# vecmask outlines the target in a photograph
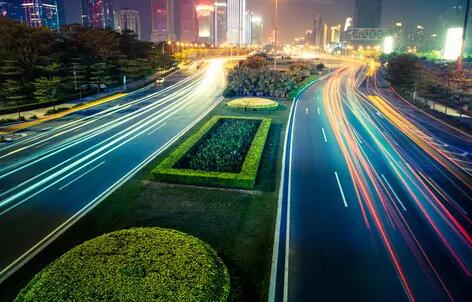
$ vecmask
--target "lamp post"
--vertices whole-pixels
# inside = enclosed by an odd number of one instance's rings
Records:
[[[462,72],[463,56],[464,58],[465,49],[465,45],[467,36],[467,32],[468,22],[470,11],[470,0],[467,0],[466,5],[464,22],[463,31],[462,44],[461,53],[458,59],[457,64],[457,70],[458,74]]]
[[[275,26],[274,35],[274,70],[277,70],[277,48],[278,30],[278,0],[275,0],[275,21],[274,28]]]

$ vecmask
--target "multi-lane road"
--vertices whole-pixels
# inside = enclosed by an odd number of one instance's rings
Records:
[[[284,171],[274,251],[273,267],[269,301],[469,301],[472,296],[472,178],[472,137],[408,105],[391,90],[379,88],[372,67],[361,61],[349,61],[326,78],[308,88],[295,103],[292,113],[292,122],[288,132]]]
[[[120,100],[79,112],[61,119],[34,127],[22,133],[23,137],[6,144],[0,144],[0,282],[66,229],[190,128],[220,102],[222,92],[225,87],[224,60],[217,59],[208,61],[201,69],[196,68],[192,74],[163,89],[149,87],[130,94]]]

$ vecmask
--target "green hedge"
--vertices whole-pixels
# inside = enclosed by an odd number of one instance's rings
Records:
[[[207,244],[196,238],[174,230],[154,228],[139,228],[115,232],[98,237],[72,249],[35,276],[31,282],[21,291],[15,301],[156,301],[222,301],[227,301],[230,288],[229,274],[225,266],[214,250]]]
[[[251,104],[251,99],[253,99],[257,102],[258,97],[255,98],[245,98],[249,100],[250,101],[246,102],[245,103],[245,99],[239,99],[233,100],[227,103],[227,107],[233,110],[244,111],[274,111],[278,110],[279,106],[278,102],[270,100],[267,101],[271,101],[271,103],[265,104],[256,104],[258,103]]]
[[[152,172],[156,180],[179,183],[208,186],[227,187],[249,189],[254,187],[256,180],[257,172],[271,124],[271,119],[263,118],[265,119],[246,118],[226,116],[214,116],[211,120],[198,130],[187,140],[175,150],[155,168]],[[260,120],[261,123],[256,133],[245,159],[240,173],[218,172],[213,172],[184,169],[175,169],[176,163],[190,151],[205,136],[220,119],[237,119]]]

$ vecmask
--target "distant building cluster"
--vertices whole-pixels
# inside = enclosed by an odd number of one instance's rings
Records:
[[[259,45],[263,43],[263,22],[261,17],[246,9],[246,0],[150,0],[151,24],[151,40],[156,43],[164,41],[173,41],[194,42],[218,45],[226,44],[239,45]],[[81,16],[81,23],[85,26],[96,28],[111,28],[120,32],[131,31],[135,33],[138,38],[142,38],[142,28],[139,10],[129,8],[113,9],[113,0],[80,0]],[[65,24],[64,19],[64,9],[62,0],[0,0],[0,16],[23,22],[33,27],[39,27],[44,26],[59,31],[61,26]]]
[[[32,27],[41,27],[43,26],[48,27],[54,30],[59,30],[64,23],[64,13],[62,0],[0,0],[0,16],[25,23]]]
[[[309,45],[320,51],[341,53],[349,50],[366,49],[380,50],[387,53],[395,51],[412,53],[437,51],[443,49],[444,44],[447,39],[446,34],[451,28],[463,28],[464,22],[466,0],[448,0],[447,10],[439,18],[439,27],[428,30],[421,24],[406,27],[405,23],[401,21],[396,22],[390,26],[382,26],[382,0],[356,0],[353,17],[346,18],[344,24],[329,25],[324,23],[321,16],[317,15],[314,19],[312,28],[306,31],[305,36],[294,39],[294,44],[301,45]],[[471,39],[472,30],[468,30],[468,34]]]

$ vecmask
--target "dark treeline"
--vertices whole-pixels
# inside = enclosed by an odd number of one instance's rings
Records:
[[[157,70],[165,70],[171,68],[175,63],[169,55],[163,53],[158,46],[148,42],[137,40],[135,35],[131,32],[118,33],[111,30],[94,29],[75,24],[62,27],[60,34],[45,28],[32,28],[20,23],[8,20],[0,17],[0,107],[19,106],[23,104],[35,102],[48,102],[54,105],[56,101],[79,97],[84,94],[89,94],[118,85],[123,84],[123,76],[127,77],[128,81],[143,79],[152,74]]]

